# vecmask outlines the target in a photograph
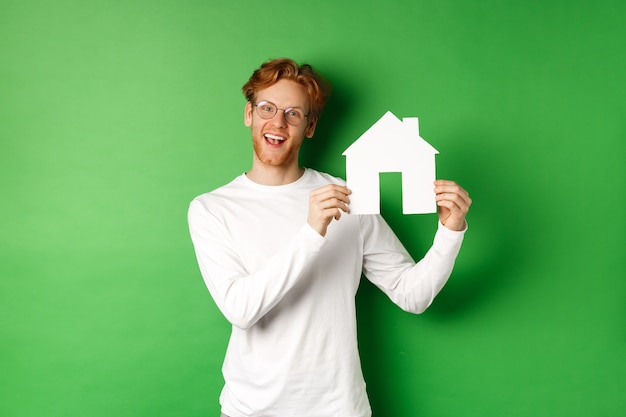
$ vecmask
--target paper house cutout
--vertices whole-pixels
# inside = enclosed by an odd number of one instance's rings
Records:
[[[416,214],[435,213],[437,210],[433,183],[436,177],[435,155],[440,153],[420,136],[418,118],[412,117],[401,120],[388,111],[349,147],[343,153],[346,158],[346,173],[347,185],[352,191],[349,208],[351,214],[380,214],[380,187],[379,172],[400,172],[402,179],[402,202],[404,214]]]

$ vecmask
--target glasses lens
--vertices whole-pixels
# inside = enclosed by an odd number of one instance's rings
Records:
[[[284,112],[284,117],[286,122],[292,125],[297,125],[301,124],[306,117],[302,109],[295,107],[297,108],[289,108],[284,110],[280,109]],[[258,114],[261,118],[265,119],[269,119],[273,118],[279,109],[273,103],[266,101],[262,101],[255,105]]]
[[[305,117],[303,111],[297,108],[290,108],[285,110],[285,118],[288,123],[294,125],[298,125],[303,121]]]
[[[271,103],[263,101],[259,103],[258,103],[256,107],[257,108],[257,112],[261,118],[265,119],[269,119],[271,118],[276,114],[277,110],[276,106]]]

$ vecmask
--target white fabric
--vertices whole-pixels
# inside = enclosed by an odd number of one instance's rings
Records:
[[[452,232],[440,224],[432,248],[417,265],[382,218],[377,215],[343,215],[339,221],[332,221],[324,238],[306,223],[310,191],[331,182],[344,184],[343,180],[306,168],[304,175],[294,183],[281,186],[265,186],[254,183],[243,174],[229,184],[193,199],[189,209],[189,226],[202,276],[216,304],[233,326],[223,368],[225,383],[220,399],[223,412],[231,417],[270,416],[329,417],[362,417],[371,415],[357,348],[355,298],[362,272],[404,310],[419,313],[427,308],[448,279],[465,232]]]

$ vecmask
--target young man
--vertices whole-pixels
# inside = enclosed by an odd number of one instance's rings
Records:
[[[468,193],[452,181],[436,181],[434,185],[440,220],[432,247],[420,262],[415,263],[384,220],[379,215],[349,215],[349,191],[342,180],[298,165],[298,153],[303,140],[313,136],[317,121],[328,96],[329,86],[307,65],[299,66],[287,58],[264,63],[242,88],[246,99],[244,122],[251,130],[254,153],[251,169],[228,184],[194,199],[189,207],[189,226],[202,276],[219,309],[232,324],[232,332],[223,367],[225,382],[220,398],[223,414],[232,417],[270,416],[298,417],[319,416],[363,417],[371,415],[357,348],[355,297],[362,273],[404,310],[420,314],[430,305],[449,277],[466,229],[465,217],[471,203]]]

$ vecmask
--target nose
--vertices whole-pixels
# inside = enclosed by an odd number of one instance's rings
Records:
[[[284,110],[278,109],[274,115],[271,120],[272,120],[272,124],[276,125],[274,126],[282,127],[287,125],[286,121],[285,116]]]

